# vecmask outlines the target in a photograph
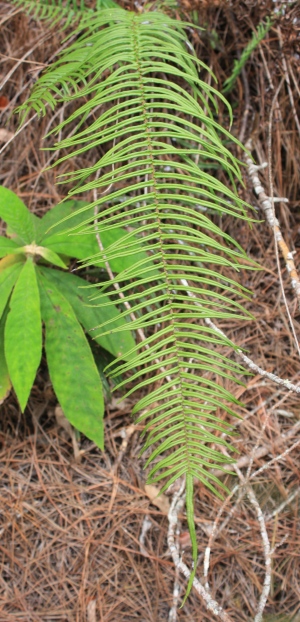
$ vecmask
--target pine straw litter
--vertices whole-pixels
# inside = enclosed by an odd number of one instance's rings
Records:
[[[138,428],[132,428],[131,410],[134,402],[111,399],[107,402],[105,453],[101,453],[88,439],[77,441],[59,420],[56,401],[44,362],[39,372],[26,413],[21,415],[13,393],[1,406],[0,573],[0,622],[113,622],[137,620],[141,622],[183,621],[211,622],[214,618],[194,590],[183,608],[179,608],[187,582],[177,574],[167,546],[168,512],[172,491],[158,502],[154,491],[145,488],[144,458],[138,457],[141,446]],[[271,577],[270,592],[262,621],[267,622],[300,622],[299,437],[299,397],[256,375],[247,378],[245,387],[233,389],[244,404],[233,443],[238,451],[237,463],[255,494],[264,517],[271,550]],[[272,143],[271,164],[275,196],[289,198],[289,203],[276,204],[276,213],[297,267],[300,263],[299,167],[299,40],[300,18],[296,3],[291,3],[253,55],[230,100],[236,97],[234,130],[237,136],[242,128],[248,92],[250,109],[245,138],[251,133],[254,157],[260,164],[268,160],[269,115],[275,93],[283,77],[283,84],[276,99],[271,134]],[[69,187],[55,185],[58,173],[66,172],[63,166],[85,166],[80,159],[46,172],[42,170],[56,157],[54,152],[42,151],[44,133],[52,126],[51,114],[40,120],[35,117],[18,133],[17,117],[9,116],[14,107],[25,99],[37,75],[62,45],[61,38],[7,3],[0,3],[1,38],[0,81],[4,87],[0,101],[0,135],[2,154],[0,183],[16,191],[38,216],[65,196]],[[245,490],[236,475],[221,475],[229,488],[239,487],[219,516],[223,503],[196,482],[195,503],[199,556],[197,576],[202,580],[206,546],[211,546],[207,580],[214,597],[234,622],[254,621],[265,578],[265,557],[259,522]],[[274,240],[264,221],[250,226],[224,219],[223,226],[263,267],[263,271],[241,273],[242,282],[256,294],[247,304],[256,319],[246,324],[230,323],[219,327],[260,366],[296,383],[299,377],[299,360],[284,306],[278,278]],[[214,41],[195,29],[191,34],[198,54],[214,70],[221,84],[228,75],[236,53],[238,23],[240,51],[247,44],[253,28],[275,7],[273,2],[185,2],[181,3],[189,20],[195,9],[199,22],[218,34]],[[298,305],[283,260],[279,259],[287,302],[296,333],[300,334]],[[191,568],[190,542],[184,513],[180,518],[178,544],[185,563]],[[246,189],[239,189],[244,198],[259,208],[245,171]],[[268,171],[259,172],[265,188],[269,190]],[[59,109],[56,115],[65,115],[66,109]],[[225,111],[220,108],[220,122]]]

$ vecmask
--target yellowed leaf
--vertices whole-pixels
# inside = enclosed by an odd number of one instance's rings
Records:
[[[16,263],[23,262],[25,261],[25,256],[21,254],[9,254],[0,260],[0,272],[1,272],[5,270],[10,266]]]
[[[2,405],[9,395],[11,390],[11,383],[9,378],[7,376],[5,379],[5,386],[0,385],[1,398],[0,401],[0,406]]]

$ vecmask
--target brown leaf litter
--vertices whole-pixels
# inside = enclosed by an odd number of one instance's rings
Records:
[[[70,437],[55,416],[57,406],[44,361],[35,382],[25,416],[21,415],[13,393],[1,404],[0,575],[0,622],[166,622],[173,604],[174,568],[166,546],[168,496],[161,498],[145,487],[144,458],[139,457],[141,445],[138,428],[132,428],[130,400],[108,402],[105,424],[106,448],[104,454],[85,438],[79,441],[76,459]],[[265,516],[267,531],[273,548],[271,589],[264,622],[278,622],[283,615],[290,622],[299,622],[300,583],[299,496],[300,453],[299,448],[299,402],[298,397],[257,376],[246,378],[246,387],[233,388],[227,379],[224,383],[243,403],[233,443],[239,453],[236,458],[245,475],[250,465],[252,474],[266,464],[270,466],[253,478],[253,488]],[[246,98],[249,91],[251,109],[246,131],[251,133],[254,157],[260,164],[268,158],[269,113],[276,89],[284,78],[276,103],[272,128],[272,165],[275,195],[289,198],[289,203],[276,205],[276,213],[298,269],[300,264],[300,226],[299,201],[300,139],[286,79],[287,68],[296,114],[299,118],[299,13],[295,2],[284,13],[252,56],[229,98],[234,107],[234,134],[241,131]],[[2,143],[0,183],[17,192],[35,214],[40,215],[66,195],[69,186],[56,186],[57,175],[85,165],[84,156],[61,164],[59,169],[44,170],[57,156],[40,148],[52,144],[42,138],[53,126],[51,114],[39,120],[35,115],[21,132],[12,110],[26,98],[38,74],[62,45],[62,37],[24,14],[10,3],[0,2],[1,41],[0,75],[6,106],[0,109],[0,126],[10,143]],[[224,322],[220,327],[262,367],[296,383],[299,378],[299,363],[279,286],[273,236],[262,221],[249,226],[223,217],[222,225],[264,269],[258,272],[241,271],[241,280],[255,295],[247,304],[256,319],[245,324]],[[236,622],[252,622],[264,579],[264,557],[258,521],[246,497],[236,496],[223,512],[212,548],[208,578],[213,596]],[[274,7],[273,1],[246,1],[182,2],[187,19],[197,19],[208,31],[189,30],[198,56],[212,68],[221,85],[229,74],[237,54],[250,39],[252,30]],[[197,575],[201,576],[205,549],[221,504],[201,483],[196,483],[195,504],[199,559]],[[177,621],[212,622],[213,617],[193,591],[183,608],[177,610]],[[281,267],[287,302],[297,334],[300,330],[298,308],[283,263]],[[191,564],[187,524],[183,515],[179,540],[186,564]],[[239,188],[240,194],[257,208],[255,197],[244,173],[246,188]],[[231,489],[238,479],[225,473],[222,479]],[[227,124],[226,109],[220,104],[219,122]],[[264,187],[268,190],[268,171],[260,171]],[[185,581],[179,577],[180,597],[184,595]],[[60,116],[70,112],[62,107]],[[156,506],[160,498],[166,505]]]

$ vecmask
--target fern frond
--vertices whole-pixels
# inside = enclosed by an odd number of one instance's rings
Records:
[[[180,476],[185,476],[187,488],[187,514],[192,537],[194,560],[197,554],[193,517],[193,481],[196,477],[218,495],[223,484],[212,474],[212,468],[221,468],[229,460],[215,447],[220,444],[232,452],[232,448],[220,433],[228,431],[228,423],[224,422],[220,413],[227,413],[231,417],[238,402],[223,385],[222,378],[238,383],[242,368],[218,352],[221,347],[236,347],[229,340],[204,324],[204,318],[232,319],[249,317],[240,303],[246,291],[222,272],[227,267],[238,271],[246,255],[238,244],[204,213],[208,209],[221,217],[226,214],[247,220],[246,207],[235,190],[235,180],[241,181],[239,163],[223,143],[231,135],[215,121],[214,111],[217,107],[217,91],[199,78],[198,71],[208,69],[187,51],[185,34],[182,24],[161,13],[151,12],[137,15],[120,9],[111,9],[85,18],[78,31],[78,38],[37,83],[28,101],[22,108],[25,113],[31,108],[43,112],[47,101],[54,107],[57,98],[62,101],[85,97],[68,119],[55,128],[60,132],[70,123],[77,124],[77,131],[54,147],[70,150],[60,161],[87,153],[94,147],[105,153],[96,164],[63,177],[77,185],[70,195],[93,190],[99,191],[99,198],[92,204],[98,211],[98,233],[122,226],[129,232],[99,255],[99,261],[123,258],[136,252],[136,239],[141,238],[150,255],[114,278],[136,318],[131,324],[133,330],[143,327],[146,331],[145,351],[139,343],[131,353],[130,363],[121,363],[111,374],[133,372],[132,381],[137,383],[127,394],[139,389],[143,394],[133,411],[144,424],[145,448],[148,454],[147,463],[152,465],[149,477],[153,483],[165,478],[164,489]],[[210,162],[222,167],[232,185],[232,190],[206,171]],[[100,304],[106,285],[101,291],[93,290],[93,304]],[[153,283],[153,261],[161,278]],[[155,373],[156,388],[149,393],[148,388]],[[101,326],[101,332],[110,331],[110,322]],[[130,310],[124,309],[122,315],[129,318]],[[89,234],[88,226],[80,235]],[[111,190],[109,195],[103,193],[109,186]],[[89,260],[95,265],[97,257]]]
[[[92,9],[86,6],[84,0],[80,0],[80,4],[78,4],[77,0],[12,0],[13,3],[18,6],[23,8],[26,12],[34,18],[51,22],[51,26],[59,25],[61,29],[66,28],[71,24],[77,23],[80,19],[88,14],[91,14],[102,9],[113,8],[119,6],[112,0],[97,0],[95,9]]]

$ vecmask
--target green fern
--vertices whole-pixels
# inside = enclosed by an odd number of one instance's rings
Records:
[[[99,191],[99,197],[92,205],[98,212],[98,233],[122,226],[127,228],[128,234],[99,254],[99,261],[124,258],[136,251],[136,236],[141,237],[150,256],[114,277],[136,317],[131,323],[132,330],[145,329],[147,337],[131,351],[130,363],[121,363],[110,371],[113,377],[132,372],[127,396],[137,389],[143,396],[133,410],[139,421],[145,423],[144,432],[151,482],[165,481],[162,491],[181,475],[186,478],[187,517],[193,544],[193,558],[196,563],[197,550],[193,513],[193,482],[196,477],[218,495],[224,486],[211,471],[231,461],[214,446],[218,445],[234,450],[220,433],[229,433],[229,424],[222,419],[219,412],[234,416],[235,397],[222,385],[222,378],[238,382],[243,369],[219,352],[221,346],[235,348],[234,344],[204,324],[205,317],[224,319],[249,318],[239,301],[247,291],[221,273],[227,267],[238,270],[246,256],[240,245],[208,218],[205,211],[247,220],[245,205],[236,192],[234,180],[241,181],[239,163],[225,146],[222,137],[229,140],[231,135],[214,120],[218,96],[228,105],[222,95],[199,78],[198,71],[208,71],[207,67],[188,51],[184,24],[156,11],[136,15],[118,8],[85,14],[76,32],[77,38],[39,80],[28,100],[20,109],[25,116],[32,108],[44,114],[48,103],[52,109],[58,103],[80,99],[73,113],[54,130],[60,133],[69,124],[77,124],[76,132],[54,147],[69,151],[60,161],[78,156],[100,147],[104,155],[91,167],[62,176],[62,180],[76,184],[71,194]],[[229,182],[226,186],[207,172],[209,162],[223,168]],[[94,290],[91,304],[98,304],[108,286],[103,284],[99,290]],[[107,321],[99,328],[103,333],[111,331]],[[153,278],[153,260],[161,278]],[[154,376],[157,388],[148,392]],[[94,257],[86,260],[86,265],[98,262]],[[77,234],[70,220],[70,235]],[[122,315],[129,318],[130,310],[124,309]],[[110,195],[102,193],[111,186]],[[87,215],[86,225],[92,221]]]
[[[30,15],[36,19],[44,19],[50,21],[51,19],[51,26],[60,25],[60,28],[66,28],[72,24],[73,25],[84,16],[106,8],[115,8],[119,5],[112,0],[96,0],[96,5],[95,9],[89,9],[85,4],[84,0],[80,0],[80,3],[75,0],[12,0],[14,4],[23,8]]]
[[[265,22],[260,22],[257,28],[257,32],[252,32],[252,37],[243,51],[239,59],[235,61],[233,70],[230,76],[224,83],[223,87],[222,92],[225,93],[229,92],[233,87],[237,78],[248,60],[253,52],[259,44],[265,37],[268,32],[274,23],[274,19],[268,17]]]

